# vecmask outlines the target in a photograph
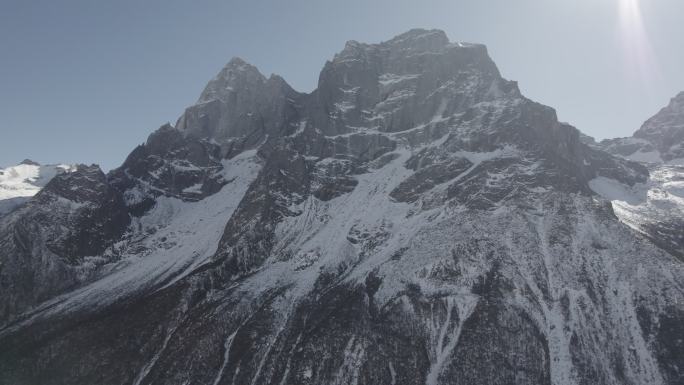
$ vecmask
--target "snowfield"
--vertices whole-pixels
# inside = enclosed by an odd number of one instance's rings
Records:
[[[43,166],[31,163],[27,163],[0,169],[0,215],[7,213],[36,194],[58,173],[69,172],[73,170],[74,166],[61,164],[57,165],[47,165]]]

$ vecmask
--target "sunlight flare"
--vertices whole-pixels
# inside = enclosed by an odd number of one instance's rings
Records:
[[[619,0],[620,35],[622,40],[625,64],[631,80],[638,81],[648,90],[652,87],[652,83],[658,79],[659,75],[657,62],[643,19],[642,10],[640,0]]]

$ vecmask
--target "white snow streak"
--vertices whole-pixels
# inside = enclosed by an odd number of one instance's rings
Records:
[[[446,362],[450,359],[453,352],[459,340],[463,325],[474,309],[478,300],[476,296],[465,296],[460,298],[448,297],[444,299],[447,310],[444,321],[439,329],[439,334],[436,343],[434,355],[431,365],[426,378],[426,385],[438,385],[438,380]],[[457,311],[458,322],[453,326],[452,318],[454,307]]]
[[[179,280],[204,263],[215,253],[225,226],[261,167],[257,162],[256,151],[252,150],[224,162],[224,179],[232,181],[219,192],[198,202],[184,202],[175,198],[161,197],[151,211],[131,226],[139,236],[131,238],[131,254],[123,257],[121,261],[110,268],[110,273],[93,283],[55,298],[36,308],[28,320],[36,316],[74,311],[80,309],[91,309],[106,305],[137,291],[160,285],[168,286]],[[140,248],[147,250],[141,254]],[[12,328],[20,327],[20,323]]]
[[[218,385],[222,378],[224,372],[229,362],[230,350],[232,346],[233,341],[239,329],[239,328],[229,336],[226,340],[224,344],[224,356],[222,365],[213,382],[213,385]]]
[[[176,329],[174,328],[167,332],[161,347],[155,354],[150,361],[144,366],[134,382],[133,385],[140,385],[149,373],[156,363],[163,352],[166,348],[171,338],[174,334]]]

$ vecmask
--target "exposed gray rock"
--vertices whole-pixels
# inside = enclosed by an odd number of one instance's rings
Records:
[[[167,124],[150,135],[146,143],[136,148],[128,157],[122,166],[110,173],[109,178],[120,191],[126,192],[127,202],[136,212],[142,213],[152,202],[153,197],[161,195],[176,197],[185,200],[199,200],[217,192],[227,183],[219,174],[223,169],[220,146],[208,141],[186,136],[180,131]]]
[[[645,122],[643,126],[634,133],[634,137],[647,140],[661,153],[661,157],[665,161],[684,158],[684,91],[672,99],[667,107],[663,108],[660,112]]]
[[[240,151],[244,148],[252,148],[261,142],[267,135],[280,136],[287,133],[298,120],[300,94],[291,89],[283,79],[275,75],[267,79],[254,67],[236,57],[207,85],[196,105],[188,108],[178,121],[176,127],[190,137],[213,140],[221,143],[225,156],[235,152],[235,147]]]
[[[665,163],[684,164],[684,91],[671,99],[669,104],[644,123],[641,128],[634,133],[633,137],[626,138],[608,139],[599,143],[599,147],[605,151],[636,161],[648,163]]]

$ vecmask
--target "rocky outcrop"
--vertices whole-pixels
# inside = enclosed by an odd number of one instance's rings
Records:
[[[221,151],[219,146],[208,141],[184,136],[182,132],[167,124],[150,135],[146,143],[133,150],[121,167],[112,171],[108,177],[115,187],[124,193],[127,204],[136,215],[142,214],[154,204],[154,197],[161,196],[175,197],[187,201],[200,200],[219,191],[228,182],[222,178],[220,173],[223,169]]]

